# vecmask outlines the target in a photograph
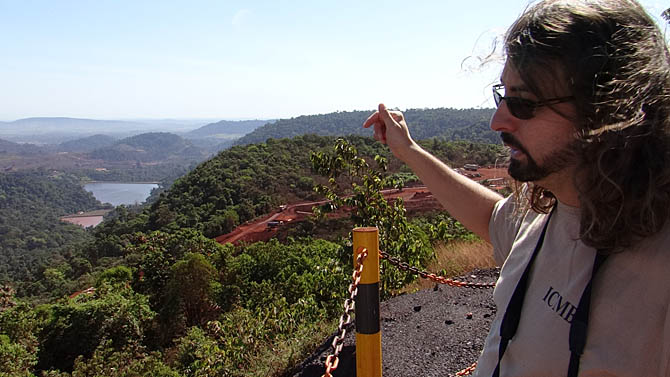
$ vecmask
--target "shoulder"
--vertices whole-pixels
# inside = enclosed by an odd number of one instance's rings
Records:
[[[665,282],[670,283],[670,274],[667,272],[670,267],[670,223],[666,223],[663,229],[655,234],[639,242],[632,247],[619,253],[615,253],[610,257],[620,261],[617,265],[621,266],[621,268],[629,271],[636,270],[638,274],[643,274],[646,278],[657,279]]]
[[[509,253],[516,239],[523,227],[524,223],[531,222],[538,214],[532,211],[521,209],[518,203],[512,195],[497,202],[494,207],[489,225],[489,231],[492,244],[494,248],[494,256],[498,264],[502,264]]]

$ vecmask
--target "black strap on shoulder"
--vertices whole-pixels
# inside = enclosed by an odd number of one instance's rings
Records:
[[[543,244],[548,225],[555,208],[555,205],[547,218],[535,248],[523,273],[516,286],[501,322],[500,331],[501,340],[499,346],[499,355],[498,362],[493,373],[492,377],[499,377],[500,369],[500,364],[509,342],[516,333],[518,328],[519,322],[529,278],[530,270],[533,263],[537,255]]]
[[[542,247],[549,222],[554,211],[555,207],[547,218],[535,248],[523,273],[513,293],[502,320],[500,328],[501,341],[499,347],[499,356],[497,364],[492,375],[494,377],[499,377],[500,371],[500,364],[509,342],[514,336],[518,328],[531,268],[537,255]],[[591,277],[584,290],[581,297],[573,319],[570,326],[569,343],[571,354],[568,370],[568,377],[578,377],[580,359],[585,347],[589,316],[593,281],[595,276],[607,257],[603,250],[598,250],[594,262]]]
[[[580,359],[586,344],[587,331],[588,325],[591,299],[592,283],[597,272],[600,268],[607,257],[601,250],[598,250],[594,263],[591,277],[585,288],[581,297],[570,327],[569,342],[569,346],[571,354],[568,370],[568,377],[577,377],[579,372]]]

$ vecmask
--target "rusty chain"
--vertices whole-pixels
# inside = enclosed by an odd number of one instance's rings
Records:
[[[332,377],[331,372],[337,369],[339,362],[338,356],[343,347],[343,343],[346,333],[346,327],[352,323],[351,313],[353,312],[355,299],[358,292],[358,286],[363,268],[363,260],[368,256],[368,251],[364,249],[357,257],[356,267],[352,274],[352,282],[349,287],[350,298],[346,299],[343,306],[345,310],[339,321],[338,334],[334,338],[331,345],[333,349],[333,353],[326,358],[325,365],[326,369],[325,374],[321,377]],[[437,283],[458,287],[479,288],[490,288],[495,287],[495,283],[475,283],[465,282],[436,275],[436,274],[420,270],[394,257],[383,251],[379,250],[379,256],[403,271],[408,271],[419,275],[420,277],[429,279]],[[476,368],[476,362],[470,366],[456,373],[455,376],[466,376],[471,374]]]
[[[358,287],[363,269],[363,261],[368,255],[368,251],[364,248],[358,255],[356,261],[356,267],[352,274],[352,282],[349,286],[348,290],[350,294],[350,297],[346,299],[343,306],[345,310],[343,314],[340,318],[338,329],[338,334],[334,338],[331,345],[333,349],[333,354],[331,354],[326,358],[325,365],[326,369],[325,374],[321,377],[332,377],[331,372],[338,368],[339,360],[338,356],[343,347],[343,343],[346,333],[346,327],[352,323],[351,313],[354,311],[355,299],[358,292]]]
[[[448,278],[425,271],[420,270],[417,268],[399,260],[385,252],[380,250],[379,252],[380,258],[385,259],[403,271],[408,271],[419,275],[420,277],[428,279],[437,283],[458,287],[479,288],[491,288],[495,287],[495,283],[474,283],[461,281]]]
[[[379,252],[380,258],[386,259],[390,263],[403,271],[408,271],[419,275],[420,277],[429,279],[437,283],[458,287],[479,288],[491,288],[495,287],[495,283],[475,283],[465,282],[444,277],[445,276],[439,276],[429,272],[420,270],[418,268],[411,266],[407,263],[401,261],[385,252],[380,250]],[[475,363],[470,366],[456,373],[455,376],[461,377],[472,374],[476,368],[477,363]]]
[[[472,374],[475,370],[476,369],[477,363],[473,363],[472,365],[456,373],[455,376],[462,377],[462,376],[466,376]]]

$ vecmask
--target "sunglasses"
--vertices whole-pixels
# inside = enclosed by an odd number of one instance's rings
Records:
[[[535,109],[541,107],[569,101],[575,98],[572,96],[553,98],[542,101],[534,101],[518,97],[507,97],[500,94],[499,90],[504,88],[504,84],[498,84],[493,86],[493,97],[497,108],[504,99],[508,109],[513,116],[519,119],[526,120],[534,117]]]

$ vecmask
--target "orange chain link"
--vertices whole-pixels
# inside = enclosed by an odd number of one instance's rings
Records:
[[[458,377],[470,375],[476,369],[477,363],[473,363],[472,365],[456,373],[455,376],[460,376]]]
[[[346,299],[343,306],[345,310],[340,319],[338,328],[339,334],[335,336],[332,342],[333,354],[329,355],[325,362],[326,371],[322,377],[332,377],[331,372],[338,368],[339,362],[338,356],[343,347],[343,343],[346,333],[345,327],[352,323],[351,313],[354,311],[355,299],[358,292],[358,287],[363,269],[363,261],[368,255],[368,251],[364,248],[358,255],[356,261],[356,266],[352,274],[352,282],[349,286],[348,291],[350,293],[350,297]]]
[[[343,347],[343,343],[346,333],[345,327],[352,323],[351,314],[353,312],[355,299],[363,268],[363,261],[368,255],[368,251],[364,249],[357,257],[356,266],[352,274],[352,282],[348,289],[350,296],[343,304],[345,311],[340,318],[338,329],[339,333],[334,338],[331,345],[334,352],[326,358],[325,365],[326,369],[325,374],[321,377],[332,377],[331,372],[337,369],[339,362],[339,354]],[[392,264],[404,271],[409,271],[418,274],[420,277],[429,279],[437,283],[458,287],[481,288],[490,288],[495,287],[495,283],[473,283],[456,280],[437,275],[426,271],[422,271],[380,250],[379,252],[380,258],[386,259]],[[476,362],[470,366],[456,373],[455,376],[466,376],[471,374],[476,368]]]
[[[439,276],[426,271],[422,271],[415,267],[411,266],[407,263],[401,261],[385,252],[380,250],[380,258],[386,259],[392,264],[404,271],[409,271],[418,274],[420,277],[429,279],[437,283],[458,287],[481,288],[491,288],[495,287],[495,283],[475,283],[465,282],[444,277],[445,276]],[[466,376],[472,374],[476,368],[477,363],[475,363],[470,366],[456,373],[455,376]]]
[[[420,277],[429,279],[437,283],[458,287],[479,288],[491,288],[495,287],[495,283],[477,283],[465,282],[444,277],[445,276],[439,276],[430,272],[419,270],[418,268],[411,266],[407,263],[401,261],[385,252],[380,250],[379,253],[381,258],[388,260],[392,264],[404,271],[409,271],[419,275]]]

